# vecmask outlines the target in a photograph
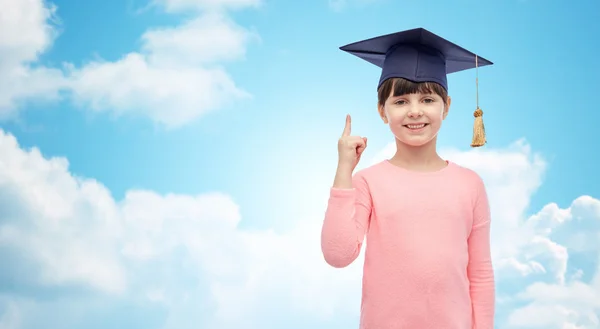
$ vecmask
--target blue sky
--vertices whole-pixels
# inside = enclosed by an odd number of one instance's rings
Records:
[[[593,239],[600,234],[600,186],[597,171],[595,94],[600,67],[595,61],[600,47],[600,5],[592,0],[567,3],[524,0],[482,3],[472,1],[405,3],[382,0],[321,0],[306,2],[255,0],[174,0],[80,1],[2,0],[6,14],[0,16],[0,169],[0,257],[15,264],[0,270],[0,328],[176,328],[288,328],[357,326],[361,261],[342,271],[327,268],[319,253],[320,222],[335,167],[336,145],[346,112],[353,116],[353,131],[370,139],[363,166],[390,155],[392,136],[375,112],[377,68],[337,49],[341,45],[378,35],[421,26],[477,53],[496,64],[480,69],[480,99],[489,140],[485,149],[469,149],[475,105],[474,72],[460,72],[448,77],[453,105],[438,140],[442,154],[481,173],[489,187],[494,218],[493,246],[498,282],[498,328],[598,328],[600,313],[600,245]]]

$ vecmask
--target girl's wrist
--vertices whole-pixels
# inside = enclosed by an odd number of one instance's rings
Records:
[[[337,167],[337,173],[346,174],[350,175],[351,176],[354,169],[353,165],[346,162],[340,161],[339,160]]]
[[[336,173],[333,186],[335,188],[350,189],[353,187],[352,184],[352,174],[353,168],[350,166],[346,164],[339,164]]]

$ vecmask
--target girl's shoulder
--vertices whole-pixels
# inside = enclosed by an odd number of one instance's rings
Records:
[[[382,160],[384,161],[379,161],[357,170],[354,175],[355,177],[367,180],[371,178],[375,178],[379,176],[384,176],[389,174],[390,169],[387,165],[387,160]]]
[[[476,182],[483,182],[483,181],[480,175],[474,170],[465,166],[456,163],[451,161],[447,161],[449,162],[449,168],[453,169],[454,170],[449,170],[449,174],[457,176],[460,176],[461,178]]]
[[[485,184],[483,178],[473,169],[458,164],[453,162],[449,162],[453,169],[448,171],[448,173],[450,180],[464,187],[478,195],[486,192]]]

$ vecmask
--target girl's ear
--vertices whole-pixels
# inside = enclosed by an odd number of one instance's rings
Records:
[[[451,102],[451,98],[449,95],[446,100],[446,102],[443,114],[443,118],[444,120],[447,116],[450,108]]]
[[[384,124],[388,124],[388,120],[386,115],[385,113],[385,109],[384,105],[382,105],[378,103],[378,111],[382,120],[383,120]]]

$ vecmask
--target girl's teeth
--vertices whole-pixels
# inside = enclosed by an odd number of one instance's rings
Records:
[[[420,124],[422,125],[409,125],[407,126],[411,129],[418,129],[424,127],[424,124]]]

